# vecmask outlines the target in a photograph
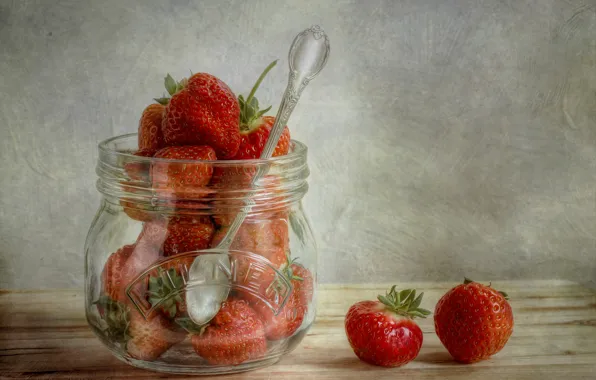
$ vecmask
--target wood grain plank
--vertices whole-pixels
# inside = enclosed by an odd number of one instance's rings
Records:
[[[368,365],[359,361],[352,352],[345,337],[343,319],[347,310],[352,303],[362,299],[373,299],[388,288],[389,284],[370,284],[322,285],[318,294],[318,310],[316,323],[297,349],[270,367],[246,373],[219,377],[221,379],[304,379],[361,379],[365,373],[376,379],[481,379],[486,380],[509,378],[522,379],[577,379],[592,378],[596,367],[596,293],[570,281],[541,281],[493,282],[493,286],[509,292],[515,316],[515,330],[507,346],[498,354],[489,360],[471,365],[461,365],[453,362],[434,333],[432,317],[419,321],[424,333],[424,344],[418,358],[403,368],[386,369]],[[81,291],[73,290],[0,291],[0,379],[157,379],[174,377],[134,368],[118,360],[104,347],[87,326],[84,315],[84,297]],[[407,283],[399,286],[411,286],[425,292],[424,303],[429,310],[453,283]]]

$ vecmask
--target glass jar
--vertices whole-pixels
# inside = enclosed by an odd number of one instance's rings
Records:
[[[317,252],[316,244],[301,202],[308,189],[307,147],[293,140],[288,155],[265,160],[219,161],[180,161],[135,155],[137,134],[130,134],[101,141],[99,148],[97,188],[102,195],[99,208],[89,230],[85,245],[85,279],[86,317],[93,331],[118,358],[134,366],[162,372],[204,374],[240,372],[272,364],[297,347],[315,320]],[[215,288],[221,291],[223,302],[217,302],[217,314],[201,323],[190,317],[186,296],[201,300],[212,294]],[[208,269],[219,273],[200,281],[189,273],[194,262],[208,254],[216,254],[227,259],[228,266]],[[236,214],[246,206],[247,198],[252,206],[228,250],[220,251],[217,246]],[[265,176],[251,185],[252,176],[265,165],[268,169]]]

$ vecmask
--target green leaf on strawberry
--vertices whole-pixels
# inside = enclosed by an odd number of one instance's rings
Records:
[[[395,285],[384,295],[379,295],[378,300],[386,306],[390,310],[399,315],[413,318],[417,317],[424,318],[432,313],[425,309],[419,308],[424,292],[420,293],[417,298],[415,289],[405,289],[399,292],[396,291],[396,287]]]
[[[184,301],[181,296],[180,291],[185,285],[184,279],[175,268],[171,268],[166,271],[159,267],[157,276],[151,276],[149,280],[149,301],[152,307],[160,307],[170,318],[174,318],[179,312],[179,307]]]
[[[129,311],[128,307],[121,303],[113,300],[108,296],[105,295],[100,297],[97,301],[93,303],[97,307],[106,323],[107,327],[103,331],[111,342],[122,343],[126,343],[131,337],[129,334],[129,324],[128,315]]]
[[[165,96],[158,98],[153,99],[160,104],[166,106],[169,102],[171,97],[180,91],[185,87],[187,83],[187,79],[185,78],[178,82],[168,73],[164,79],[164,86],[166,90],[170,97],[169,97]]]

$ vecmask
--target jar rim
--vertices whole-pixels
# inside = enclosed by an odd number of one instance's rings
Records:
[[[285,155],[272,157],[268,159],[253,159],[231,160],[201,160],[201,163],[221,165],[242,165],[279,164],[288,163],[294,160],[303,158],[307,154],[308,148],[305,144],[295,139],[290,139],[290,151]],[[137,162],[186,163],[196,163],[198,160],[184,160],[139,156],[130,151],[123,151],[115,149],[115,143],[138,136],[138,133],[131,133],[127,134],[123,134],[110,137],[99,142],[98,147],[100,152],[108,155],[121,157],[125,159],[133,159]]]

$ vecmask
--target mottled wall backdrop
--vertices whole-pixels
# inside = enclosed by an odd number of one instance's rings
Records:
[[[265,66],[274,59],[281,59],[262,86],[259,100],[276,108],[286,82],[288,46],[296,33],[314,23],[322,25],[330,36],[332,52],[328,66],[306,91],[290,122],[294,137],[310,145],[311,189],[304,202],[319,241],[321,282],[390,281],[475,278],[563,277],[596,282],[596,8],[595,0],[534,0],[278,1],[0,1],[0,287],[82,287],[84,238],[100,200],[95,188],[96,144],[109,136],[136,131],[140,109],[163,92],[162,79],[167,72],[180,79],[191,71],[208,71],[223,78],[237,93],[246,93]]]

